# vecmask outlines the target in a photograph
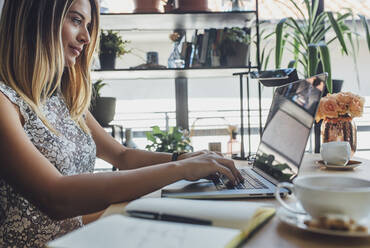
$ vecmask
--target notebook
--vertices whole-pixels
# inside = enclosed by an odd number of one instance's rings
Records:
[[[142,248],[146,247],[150,248],[155,247],[167,248],[173,247],[184,248],[191,247],[195,248],[214,247],[226,247],[233,248],[246,241],[254,231],[272,217],[275,213],[275,209],[264,203],[219,201],[219,205],[211,211],[209,211],[210,207],[215,205],[213,201],[204,201],[175,199],[153,198],[143,198],[132,202],[126,206],[126,213],[140,218],[129,217],[122,215],[113,215],[100,219],[73,232],[48,243],[46,247],[55,248],[60,248],[64,247],[73,248],[95,248],[107,247],[112,248],[119,247]],[[208,223],[199,224],[179,223],[179,217],[175,221],[174,216],[189,218],[207,221]],[[172,216],[172,221],[162,221],[142,219],[143,218],[148,218],[149,214],[155,214],[153,216]],[[134,215],[138,213],[139,211],[142,215]]]
[[[224,176],[219,177],[212,181],[203,179],[195,182],[191,182],[183,180],[165,187],[162,191],[162,197],[184,198],[195,199],[214,199],[237,198],[262,197],[274,197],[276,186],[279,182],[291,182],[298,174],[299,169],[322,94],[325,88],[327,74],[323,73],[306,79],[296,81],[276,88],[263,133],[252,167],[239,170],[246,181],[242,184],[233,187]],[[284,196],[289,192],[285,189],[281,189],[280,194]]]

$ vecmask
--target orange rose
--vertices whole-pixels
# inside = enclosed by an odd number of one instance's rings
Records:
[[[329,94],[321,99],[319,106],[318,111],[315,118],[317,122],[321,119],[330,118],[336,118],[340,115],[344,115],[349,114],[352,118],[362,116],[364,104],[364,98],[350,92],[339,92],[341,93]]]
[[[321,112],[322,110],[322,115],[327,118],[334,118],[338,117],[338,111],[339,107],[334,96],[330,95],[321,100],[320,102],[320,104],[322,100],[322,107]]]
[[[364,103],[364,98],[357,96],[359,97],[354,98],[352,102],[349,106],[349,112],[352,118],[353,117],[358,117],[362,116]]]
[[[348,113],[349,106],[351,103],[353,99],[353,94],[348,92],[339,92],[341,93],[334,94],[339,108],[338,109],[338,114],[343,115]]]

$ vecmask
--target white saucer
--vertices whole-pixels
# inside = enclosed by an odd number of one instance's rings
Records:
[[[350,160],[347,165],[344,166],[340,165],[325,164],[323,160],[319,160],[315,162],[318,165],[322,168],[334,170],[352,170],[358,166],[360,166],[362,162],[354,160]]]
[[[311,220],[311,217],[308,215],[295,214],[290,212],[284,208],[280,207],[277,212],[276,214],[280,221],[281,221],[291,226],[296,227],[302,230],[306,230],[311,232],[329,235],[349,237],[369,237],[370,235],[370,218],[365,219],[359,222],[359,224],[360,224],[367,227],[367,232],[353,231],[344,231],[324,229],[320,228],[316,228],[310,227],[303,223],[307,220]]]

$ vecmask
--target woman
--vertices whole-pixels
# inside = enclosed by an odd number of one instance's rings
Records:
[[[195,180],[219,173],[225,174],[234,184],[243,179],[231,161],[215,153],[201,152],[182,154],[174,162],[170,153],[157,153],[125,148],[108,135],[88,111],[91,93],[89,67],[98,37],[99,9],[96,0],[5,0],[0,23],[0,37],[7,37],[0,40],[0,199],[0,247],[41,247],[48,241],[82,226],[80,216],[102,210],[111,204],[134,199],[181,179]],[[92,174],[96,156],[118,167],[121,171]]]

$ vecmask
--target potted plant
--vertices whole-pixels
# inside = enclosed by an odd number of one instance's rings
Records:
[[[113,119],[115,114],[116,104],[116,98],[112,97],[102,97],[101,94],[101,90],[106,84],[105,82],[104,84],[102,80],[97,80],[93,85],[93,95],[91,103],[91,112],[94,117],[99,123],[102,127],[110,125],[109,124]]]
[[[190,144],[190,140],[189,136],[186,131],[181,129],[177,127],[170,127],[168,131],[163,131],[157,126],[153,126],[151,131],[146,133],[147,139],[152,143],[145,146],[149,151],[164,152],[170,152],[168,153],[177,152],[192,152],[193,148]]]
[[[222,39],[219,46],[220,53],[221,55],[220,62],[222,66],[244,66],[248,65],[249,57],[249,52],[251,40],[251,33],[249,28],[244,28],[234,27],[232,28],[225,28],[223,32]]]
[[[318,8],[319,0],[309,1],[311,0],[304,0],[307,11],[303,10],[296,4],[294,0],[289,0],[295,7],[300,16],[301,21],[290,17],[280,20],[276,27],[275,64],[276,68],[280,68],[285,46],[289,45],[293,55],[293,60],[289,63],[289,67],[302,67],[304,76],[307,77],[317,74],[319,64],[321,63],[323,70],[328,73],[327,88],[328,92],[332,92],[332,82],[330,56],[328,47],[333,41],[338,40],[341,48],[344,54],[348,55],[351,53],[356,60],[355,51],[354,35],[350,28],[344,21],[354,15],[348,8],[344,14],[339,13],[327,12],[318,13]],[[346,41],[351,43],[348,50]],[[363,23],[366,29],[368,30],[366,21]],[[330,31],[334,31],[332,36]],[[369,38],[368,40],[370,50]]]
[[[131,50],[127,48],[127,44],[130,42],[122,39],[118,32],[115,32],[111,30],[106,30],[108,31],[102,31],[100,37],[100,46],[99,57],[100,61],[101,69],[106,70],[114,69],[115,67],[115,61],[116,57],[120,57],[120,56],[125,54],[131,52]]]
[[[134,9],[134,13],[156,13],[160,12],[159,9],[160,0],[133,0],[135,8]]]
[[[208,6],[208,0],[178,0],[174,2],[176,2],[178,3],[177,10],[183,12],[190,12],[205,11],[209,11]]]

